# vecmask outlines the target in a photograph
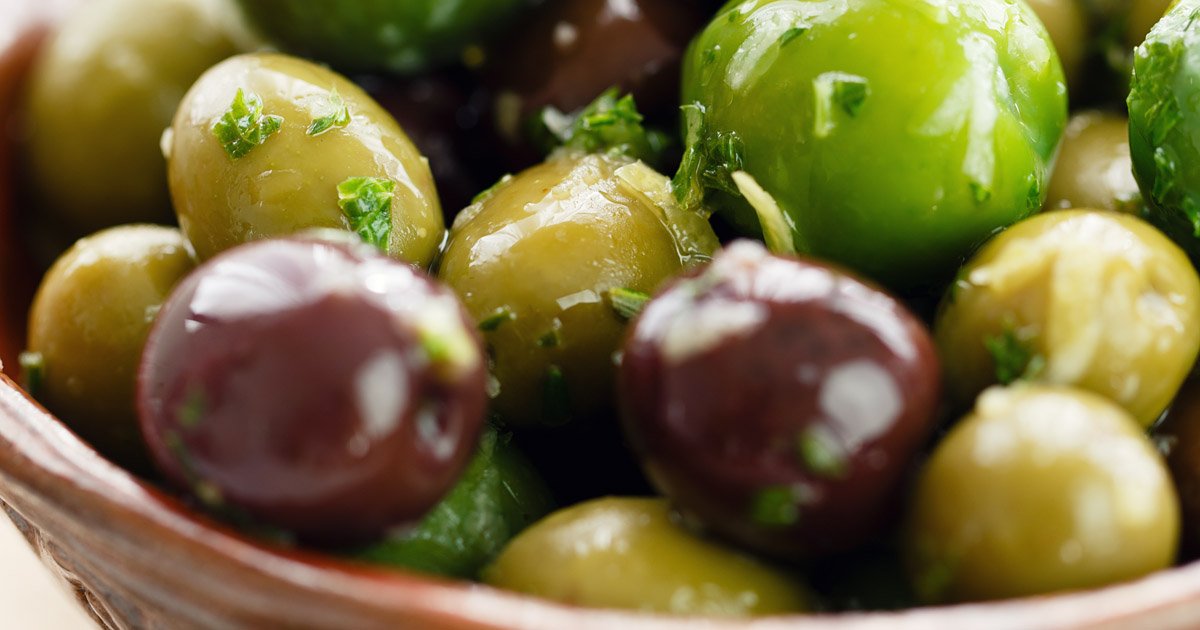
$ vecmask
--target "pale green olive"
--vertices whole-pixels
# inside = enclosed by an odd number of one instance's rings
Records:
[[[1128,120],[1124,115],[1093,110],[1076,113],[1068,123],[1061,149],[1048,186],[1045,209],[1092,208],[1137,213],[1141,208],[1141,195],[1133,175],[1128,136]]]
[[[617,608],[688,615],[733,616],[776,614],[805,611],[810,607],[807,588],[793,577],[755,559],[692,534],[676,522],[663,499],[608,498],[595,500],[553,513],[517,536],[483,574],[487,584],[572,605],[601,608]]]

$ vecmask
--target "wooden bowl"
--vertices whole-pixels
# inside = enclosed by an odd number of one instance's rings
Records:
[[[704,620],[580,609],[502,592],[487,587],[365,567],[331,557],[276,547],[248,538],[189,509],[179,501],[103,459],[30,398],[10,378],[0,375],[0,504],[49,568],[75,590],[79,602],[104,628],[427,628],[458,630],[492,628],[665,630],[703,627],[716,630],[854,630],[924,628],[1200,628],[1200,563],[1165,571],[1139,581],[1090,592],[991,604],[919,609],[898,613],[801,616],[748,621]],[[11,370],[23,341],[23,322],[36,274],[23,250],[11,197],[16,183],[11,153],[0,143],[0,357]],[[0,130],[10,121],[23,75],[52,17],[70,8],[71,0],[0,0]]]

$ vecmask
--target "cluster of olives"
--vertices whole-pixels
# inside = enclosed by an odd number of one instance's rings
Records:
[[[579,605],[710,615],[748,615],[999,599],[1111,585],[1171,566],[1200,543],[1200,385],[1188,384],[1200,347],[1200,156],[1197,152],[1200,2],[1141,0],[1114,6],[1071,0],[749,0],[683,3],[666,0],[359,0],[90,0],[70,16],[42,52],[28,88],[22,158],[32,185],[23,198],[31,245],[50,265],[31,308],[23,374],[27,389],[104,455],[246,531],[370,562],[465,579]]]

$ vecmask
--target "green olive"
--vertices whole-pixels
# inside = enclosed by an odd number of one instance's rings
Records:
[[[485,581],[494,586],[579,606],[714,616],[740,616],[774,614],[803,611],[810,607],[807,588],[789,575],[744,555],[692,534],[676,522],[662,499],[607,498],[584,503],[556,512],[519,535],[484,572]]]
[[[1026,2],[1045,26],[1063,67],[1063,72],[1069,86],[1073,92],[1079,89],[1083,62],[1090,43],[1086,11],[1079,0],[1026,0]]]
[[[676,207],[667,180],[641,163],[613,156],[562,154],[502,182],[456,218],[438,276],[454,288],[483,330],[493,359],[494,407],[509,423],[559,425],[572,418],[591,417],[610,409],[614,375],[613,354],[617,351],[625,322],[614,308],[611,290],[647,294],[692,263],[707,259],[717,246],[716,236],[703,216]]]
[[[453,489],[414,529],[398,533],[356,554],[362,560],[434,574],[465,579],[474,579],[482,567],[495,558],[509,541],[525,528],[548,514],[554,505],[543,479],[512,441],[512,435],[489,426],[485,431],[475,456]]]
[[[1165,236],[1135,216],[1099,211],[1070,210],[1046,213],[1017,224],[988,242],[962,270],[944,301],[935,324],[935,337],[944,362],[949,392],[958,404],[967,404],[988,385],[1022,378],[1060,385],[1072,385],[1101,394],[1123,405],[1142,425],[1149,426],[1170,403],[1196,359],[1200,344],[1200,279],[1184,253]]]
[[[1124,115],[1092,110],[1075,114],[1068,123],[1061,149],[1048,186],[1046,209],[1091,208],[1138,213],[1141,208],[1140,192],[1133,176],[1128,137],[1128,120]]]
[[[1070,388],[1029,385],[1007,389],[993,388],[981,395],[973,412],[961,421],[937,448],[920,476],[905,536],[906,555],[915,590],[928,602],[989,600],[1096,587],[1139,577],[1172,565],[1179,539],[1179,504],[1163,459],[1127,412],[1102,397]]]
[[[321,227],[353,230],[394,257],[428,267],[444,237],[444,224],[429,165],[392,117],[363,91],[341,75],[310,62],[278,54],[253,54],[234,57],[210,69],[191,89],[182,102],[166,142],[171,193],[185,237],[201,261],[239,243]]]
[[[210,66],[239,51],[237,9],[219,0],[99,0],[80,4],[41,53],[32,74],[27,113],[29,126],[28,158],[36,202],[59,223],[58,229],[76,236],[114,225],[143,221],[169,222],[171,216],[166,173],[159,141],[185,91]]]
[[[1142,43],[1153,26],[1157,23],[1172,4],[1172,0],[1129,0],[1128,14],[1126,20],[1125,43],[1130,50]]]
[[[156,313],[178,281],[194,267],[178,229],[144,225],[113,227],[79,241],[48,270],[34,299],[29,318],[28,351],[22,356],[33,395],[71,428],[116,462],[136,470],[147,470],[149,458],[142,443],[134,401],[136,374],[143,346]]]

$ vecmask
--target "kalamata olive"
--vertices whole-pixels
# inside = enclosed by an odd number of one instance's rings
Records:
[[[1118,114],[1093,110],[1077,113],[1070,119],[1065,132],[1062,146],[1048,185],[1044,209],[1092,208],[1137,213],[1141,210],[1141,195],[1133,175],[1128,138],[1128,119]]]
[[[1194,375],[1185,382],[1162,423],[1155,430],[1155,438],[1167,453],[1167,461],[1180,501],[1182,520],[1181,541],[1186,558],[1194,558],[1200,555],[1200,380]]]
[[[29,392],[105,456],[122,465],[140,472],[151,469],[138,424],[134,401],[137,366],[154,317],[176,284],[194,267],[178,229],[145,225],[132,225],[108,229],[78,241],[56,261],[42,281],[30,311],[27,353],[23,355]]]
[[[625,426],[652,480],[684,512],[722,534],[755,549],[786,555],[814,554],[844,550],[861,543],[884,526],[903,472],[933,427],[940,392],[940,373],[933,343],[923,326],[897,302],[875,289],[824,264],[770,256],[760,244],[743,240],[728,247],[703,272],[674,284],[650,301],[627,335],[618,381]]]
[[[1200,345],[1200,278],[1183,252],[1157,229],[1131,215],[1092,210],[1047,212],[1017,224],[989,241],[966,265],[944,299],[934,329],[946,372],[948,390],[956,404],[965,408],[989,385],[1022,379],[1079,387],[1105,396],[1126,407],[1145,427],[1153,423],[1167,406],[1195,362]]]
[[[267,240],[241,247],[210,261],[184,280],[162,309],[147,342],[139,374],[138,403],[142,428],[156,462],[173,482],[188,489],[211,508],[230,507],[309,540],[334,543],[364,541],[393,527],[415,523],[452,487],[471,455],[482,426],[485,403],[485,363],[474,328],[451,292],[409,266],[383,256],[366,246],[314,240]]]
[[[953,428],[928,461],[918,483],[905,536],[906,558],[915,591],[927,602],[949,602],[1006,598],[1101,586],[1142,576],[1167,567],[1174,561],[1179,531],[1179,505],[1164,461],[1129,413],[1109,400],[1082,390],[1041,384],[989,389],[980,396],[973,412]]]
[[[252,54],[236,56],[211,68],[189,89],[164,140],[171,195],[184,235],[201,261],[240,243],[314,228],[341,228],[354,231],[394,257],[428,267],[444,238],[444,222],[429,165],[394,119],[359,87],[340,75],[308,61],[277,54]]]
[[[528,120],[547,106],[568,113],[582,108],[611,86],[633,94],[642,113],[655,120],[671,119],[678,106],[680,60],[691,38],[707,18],[706,11],[695,3],[672,0],[560,0],[547,3],[534,17],[504,39],[490,55],[486,78],[495,93],[495,122],[501,138],[512,145],[522,145]]]
[[[491,585],[572,605],[679,614],[731,617],[801,612],[811,608],[809,592],[799,580],[784,571],[699,536],[681,525],[664,500],[644,498],[604,498],[565,508],[534,524],[510,543],[493,564],[484,569],[484,579]]]

